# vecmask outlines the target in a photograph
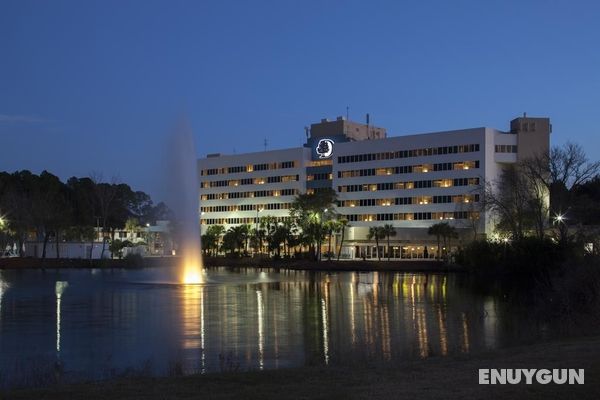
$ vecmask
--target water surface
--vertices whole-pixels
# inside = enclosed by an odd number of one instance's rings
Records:
[[[121,373],[128,368],[155,374],[165,374],[180,369],[187,373],[273,368],[321,364],[344,364],[368,361],[385,361],[474,352],[509,345],[539,337],[542,331],[535,323],[507,310],[496,298],[478,296],[458,284],[458,277],[452,274],[319,272],[217,268],[208,268],[206,285],[179,285],[173,268],[136,270],[48,270],[0,271],[0,362],[2,385],[8,385],[49,366],[74,379],[103,378]]]

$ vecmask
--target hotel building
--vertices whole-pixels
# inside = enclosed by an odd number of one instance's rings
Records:
[[[386,129],[350,121],[340,117],[333,121],[324,119],[310,127],[304,147],[232,155],[212,154],[198,160],[202,232],[211,224],[225,225],[254,224],[263,216],[272,216],[282,221],[289,217],[289,209],[296,195],[331,188],[337,192],[338,202],[335,212],[349,220],[342,251],[342,258],[376,257],[375,242],[367,240],[369,227],[392,224],[397,234],[391,238],[391,257],[396,258],[414,258],[433,257],[437,250],[437,239],[427,234],[429,226],[442,221],[454,225],[462,242],[478,236],[490,235],[494,229],[494,220],[481,206],[483,183],[497,180],[503,166],[548,151],[551,126],[549,118],[533,118],[525,116],[511,120],[509,131],[503,131],[486,127],[388,137]],[[380,241],[381,253],[386,244]]]

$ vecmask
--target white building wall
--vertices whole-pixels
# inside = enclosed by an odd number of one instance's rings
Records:
[[[391,199],[391,206],[370,206],[338,207],[337,212],[341,214],[373,214],[439,212],[451,213],[461,211],[469,212],[480,211],[478,232],[489,234],[493,231],[493,221],[476,205],[464,203],[450,203],[395,205],[394,199],[400,197],[439,196],[473,196],[487,182],[492,182],[498,178],[502,165],[516,161],[516,153],[497,153],[495,145],[517,146],[516,135],[489,128],[468,129],[393,137],[382,139],[335,143],[332,158],[332,186],[335,191],[339,186],[446,179],[469,178],[479,178],[479,185],[348,192],[338,192],[339,201],[367,199]],[[294,168],[289,168],[247,172],[223,173],[199,176],[201,182],[263,178],[274,176],[298,175],[299,181],[200,188],[202,233],[210,223],[218,223],[228,228],[237,223],[221,222],[225,217],[229,221],[240,218],[241,223],[253,224],[257,217],[256,208],[266,204],[289,203],[294,201],[295,195],[281,196],[216,199],[207,200],[201,198],[220,193],[249,192],[271,190],[295,189],[300,193],[306,192],[306,168],[311,165],[311,149],[303,146],[298,148],[205,158],[198,160],[198,171],[205,171],[209,169],[292,161],[296,163]],[[427,228],[440,221],[435,219],[421,220],[409,220],[373,221],[351,221],[345,237],[350,241],[364,241],[369,227],[391,224],[397,228],[398,234],[395,240],[433,240],[427,233]],[[370,153],[378,153],[462,145],[479,145],[478,151],[343,163],[339,163],[339,157]],[[479,161],[479,167],[466,169],[403,173],[379,176],[338,177],[338,172],[351,170],[389,168],[427,164],[469,162]],[[289,217],[289,209],[272,210],[264,209],[257,216]],[[471,221],[446,219],[450,223],[464,232],[472,230]],[[211,211],[214,206],[236,207],[251,206],[251,211]]]
[[[479,144],[479,151],[453,154],[447,154],[400,158],[340,164],[334,161],[333,172],[334,179],[333,184],[335,189],[343,185],[371,184],[394,182],[465,178],[481,178],[485,177],[486,127],[464,130],[395,137],[382,140],[342,143],[336,146],[336,157],[358,154],[388,152],[435,147]],[[448,187],[417,188],[394,190],[349,192],[337,194],[340,200],[378,199],[386,198],[432,196],[473,195],[476,186],[452,186]],[[359,169],[395,167],[442,163],[456,163],[465,161],[479,161],[479,168],[464,170],[453,170],[404,173],[380,176],[338,178],[338,172]],[[411,213],[426,212],[449,212],[467,210],[467,207],[460,207],[455,203],[442,203],[434,204],[430,202],[426,204],[392,205],[388,206],[348,207],[339,208],[338,212],[345,214]],[[351,239],[364,239],[368,229],[358,229],[390,223],[401,230],[410,229],[419,232],[419,236],[426,235],[426,229],[440,220],[396,220],[392,221],[352,221]],[[456,220],[446,221],[458,227],[465,227],[462,221]],[[483,227],[485,217],[483,215],[481,223]]]
[[[201,171],[216,168],[243,166],[261,164],[281,163],[291,161],[295,162],[295,168],[282,168],[248,172],[242,172],[200,176],[201,186],[203,182],[265,178],[265,184],[253,184],[204,188],[200,187],[201,229],[203,234],[210,221],[224,219],[246,219],[247,223],[254,224],[257,217],[271,216],[282,218],[289,216],[289,209],[271,210],[264,206],[268,204],[292,203],[296,195],[282,195],[266,197],[251,197],[204,200],[201,196],[223,193],[267,191],[269,190],[280,191],[287,189],[294,189],[299,193],[304,193],[306,185],[306,164],[310,156],[310,149],[304,148],[288,149],[233,155],[225,155],[198,160],[199,176]],[[234,207],[251,206],[251,210],[243,211],[217,212],[208,210],[216,206],[230,206]],[[298,175],[298,180],[290,182],[267,183],[268,177],[285,176]],[[226,223],[219,223],[227,229],[234,224]],[[263,210],[257,214],[256,207]]]

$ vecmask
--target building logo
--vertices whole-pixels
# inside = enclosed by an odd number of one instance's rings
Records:
[[[315,150],[319,157],[319,159],[325,159],[331,157],[333,150],[334,141],[330,139],[321,139],[318,143],[315,149]]]

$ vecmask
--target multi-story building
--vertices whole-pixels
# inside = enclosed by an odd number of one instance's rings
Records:
[[[232,155],[211,154],[199,160],[201,220],[202,230],[211,224],[232,225],[257,223],[260,217],[268,215],[283,220],[289,217],[289,209],[296,195],[331,187],[337,192],[338,202],[335,212],[344,216],[349,222],[342,252],[345,258],[374,257],[376,253],[373,241],[367,239],[369,227],[393,224],[397,234],[391,238],[393,258],[414,258],[433,257],[437,249],[437,241],[427,233],[429,226],[444,220],[457,228],[462,240],[492,233],[495,226],[491,216],[480,208],[483,183],[496,181],[503,165],[513,163],[536,154],[548,152],[551,127],[549,118],[532,118],[524,116],[511,121],[509,132],[485,127],[392,137],[388,137],[385,129],[349,121],[339,116],[335,121],[324,120],[312,125],[305,146],[296,148]]]

